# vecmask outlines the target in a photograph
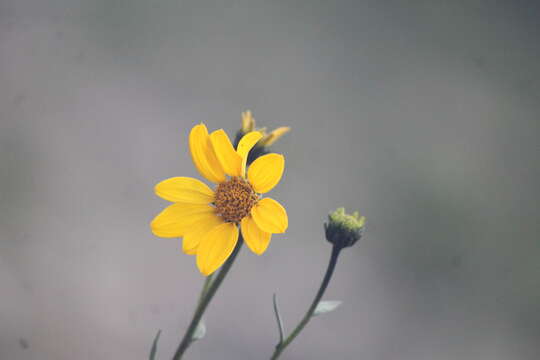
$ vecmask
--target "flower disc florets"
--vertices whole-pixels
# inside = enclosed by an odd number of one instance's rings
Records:
[[[258,199],[258,196],[249,183],[240,177],[232,177],[231,179],[218,185],[215,194],[215,204],[217,213],[226,221],[237,223],[241,221],[241,219],[248,215],[251,209]]]

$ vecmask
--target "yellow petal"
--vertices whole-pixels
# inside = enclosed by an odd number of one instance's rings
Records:
[[[225,174],[215,155],[214,150],[211,144],[207,129],[205,125],[201,123],[193,127],[190,133],[189,140],[190,151],[193,162],[200,174],[208,180],[215,183],[220,183],[226,180]]]
[[[245,175],[245,171],[247,159],[249,152],[257,142],[261,139],[263,135],[258,131],[253,131],[244,135],[239,142],[237,148],[238,154],[242,157],[242,162],[241,173],[244,178]]]
[[[273,153],[269,153],[256,159],[250,166],[248,170],[248,180],[251,184],[256,192],[261,193],[265,193],[271,190],[280,180],[283,174],[285,161],[283,155]]]
[[[226,181],[226,176],[224,171],[217,157],[209,136],[208,135],[207,140],[206,155],[208,163],[210,167],[218,179],[219,184],[220,183]]]
[[[211,274],[221,266],[231,254],[238,240],[238,227],[233,223],[228,222],[217,226],[207,233],[200,243],[197,249],[197,257],[196,259],[197,265],[201,273],[206,276]]]
[[[250,214],[242,219],[241,224],[241,229],[243,237],[247,245],[252,251],[258,255],[260,255],[265,252],[270,242],[271,237],[271,233],[265,232],[260,229],[257,225]]]
[[[202,238],[210,231],[215,227],[225,222],[221,217],[214,213],[207,215],[191,225],[190,229],[184,235],[182,244],[183,250],[186,254],[191,255],[195,254]]]
[[[214,192],[205,184],[199,180],[188,177],[173,177],[160,182],[155,187],[155,193],[163,199],[173,202],[179,202],[195,204],[208,204],[214,201]]]
[[[258,227],[265,232],[274,233],[281,233],[285,232],[288,226],[288,219],[286,211],[283,206],[273,199],[269,198],[263,198],[256,203],[251,210],[251,214]]]
[[[226,174],[230,176],[241,176],[241,169],[242,159],[238,153],[236,152],[229,139],[229,138],[223,129],[219,129],[210,134],[210,139],[213,147],[215,151],[216,156],[221,166]]]
[[[186,232],[190,230],[191,225],[204,217],[215,212],[215,207],[205,204],[194,204],[176,203],[167,207],[151,221],[151,227],[152,231],[156,236],[168,238],[177,237],[182,237]]]

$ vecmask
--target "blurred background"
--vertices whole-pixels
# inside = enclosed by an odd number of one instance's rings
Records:
[[[281,358],[286,359],[447,360],[454,359],[524,360],[540,358],[539,136],[540,132],[540,3],[533,1],[366,1],[0,0],[0,356],[0,360],[55,359],[146,359],[156,330],[162,329],[158,358],[170,359],[189,321],[203,280],[192,258],[182,253],[180,240],[153,237],[148,222],[167,204],[152,193],[156,182],[171,176],[198,176],[188,153],[187,137],[192,125],[202,121],[211,129],[223,128],[232,135],[240,127],[240,112],[251,108],[259,126],[293,128],[273,149],[286,155],[286,173],[281,183],[270,195],[286,205],[291,223],[287,234],[275,236],[267,252],[259,257],[244,249],[205,316],[208,336],[190,348],[187,359],[268,359],[278,338],[270,300],[276,291],[288,331],[300,319],[318,287],[331,249],[322,234],[327,212],[341,205],[368,216],[366,238],[344,253],[325,298],[345,301],[337,311],[314,319]]]

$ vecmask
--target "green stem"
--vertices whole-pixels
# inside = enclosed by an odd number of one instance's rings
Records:
[[[223,265],[219,273],[213,281],[207,279],[203,288],[203,293],[200,300],[191,322],[185,334],[174,355],[173,360],[180,360],[185,352],[192,342],[193,335],[206,309],[234,262],[237,255],[242,247],[243,241],[242,235],[240,233],[238,241],[232,253]]]
[[[329,283],[337,263],[338,257],[340,252],[342,248],[337,246],[333,246],[333,247],[328,266],[325,275],[318,291],[311,305],[306,313],[302,319],[296,327],[292,332],[285,340],[281,342],[276,345],[275,350],[270,360],[278,359],[281,354],[284,350],[299,334],[307,324],[311,318]]]

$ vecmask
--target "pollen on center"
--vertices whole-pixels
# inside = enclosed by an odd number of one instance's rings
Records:
[[[248,215],[251,209],[258,199],[258,196],[255,192],[250,184],[245,180],[239,177],[232,177],[231,179],[218,185],[215,194],[215,204],[217,212],[225,221],[237,223],[241,221],[241,219]]]

